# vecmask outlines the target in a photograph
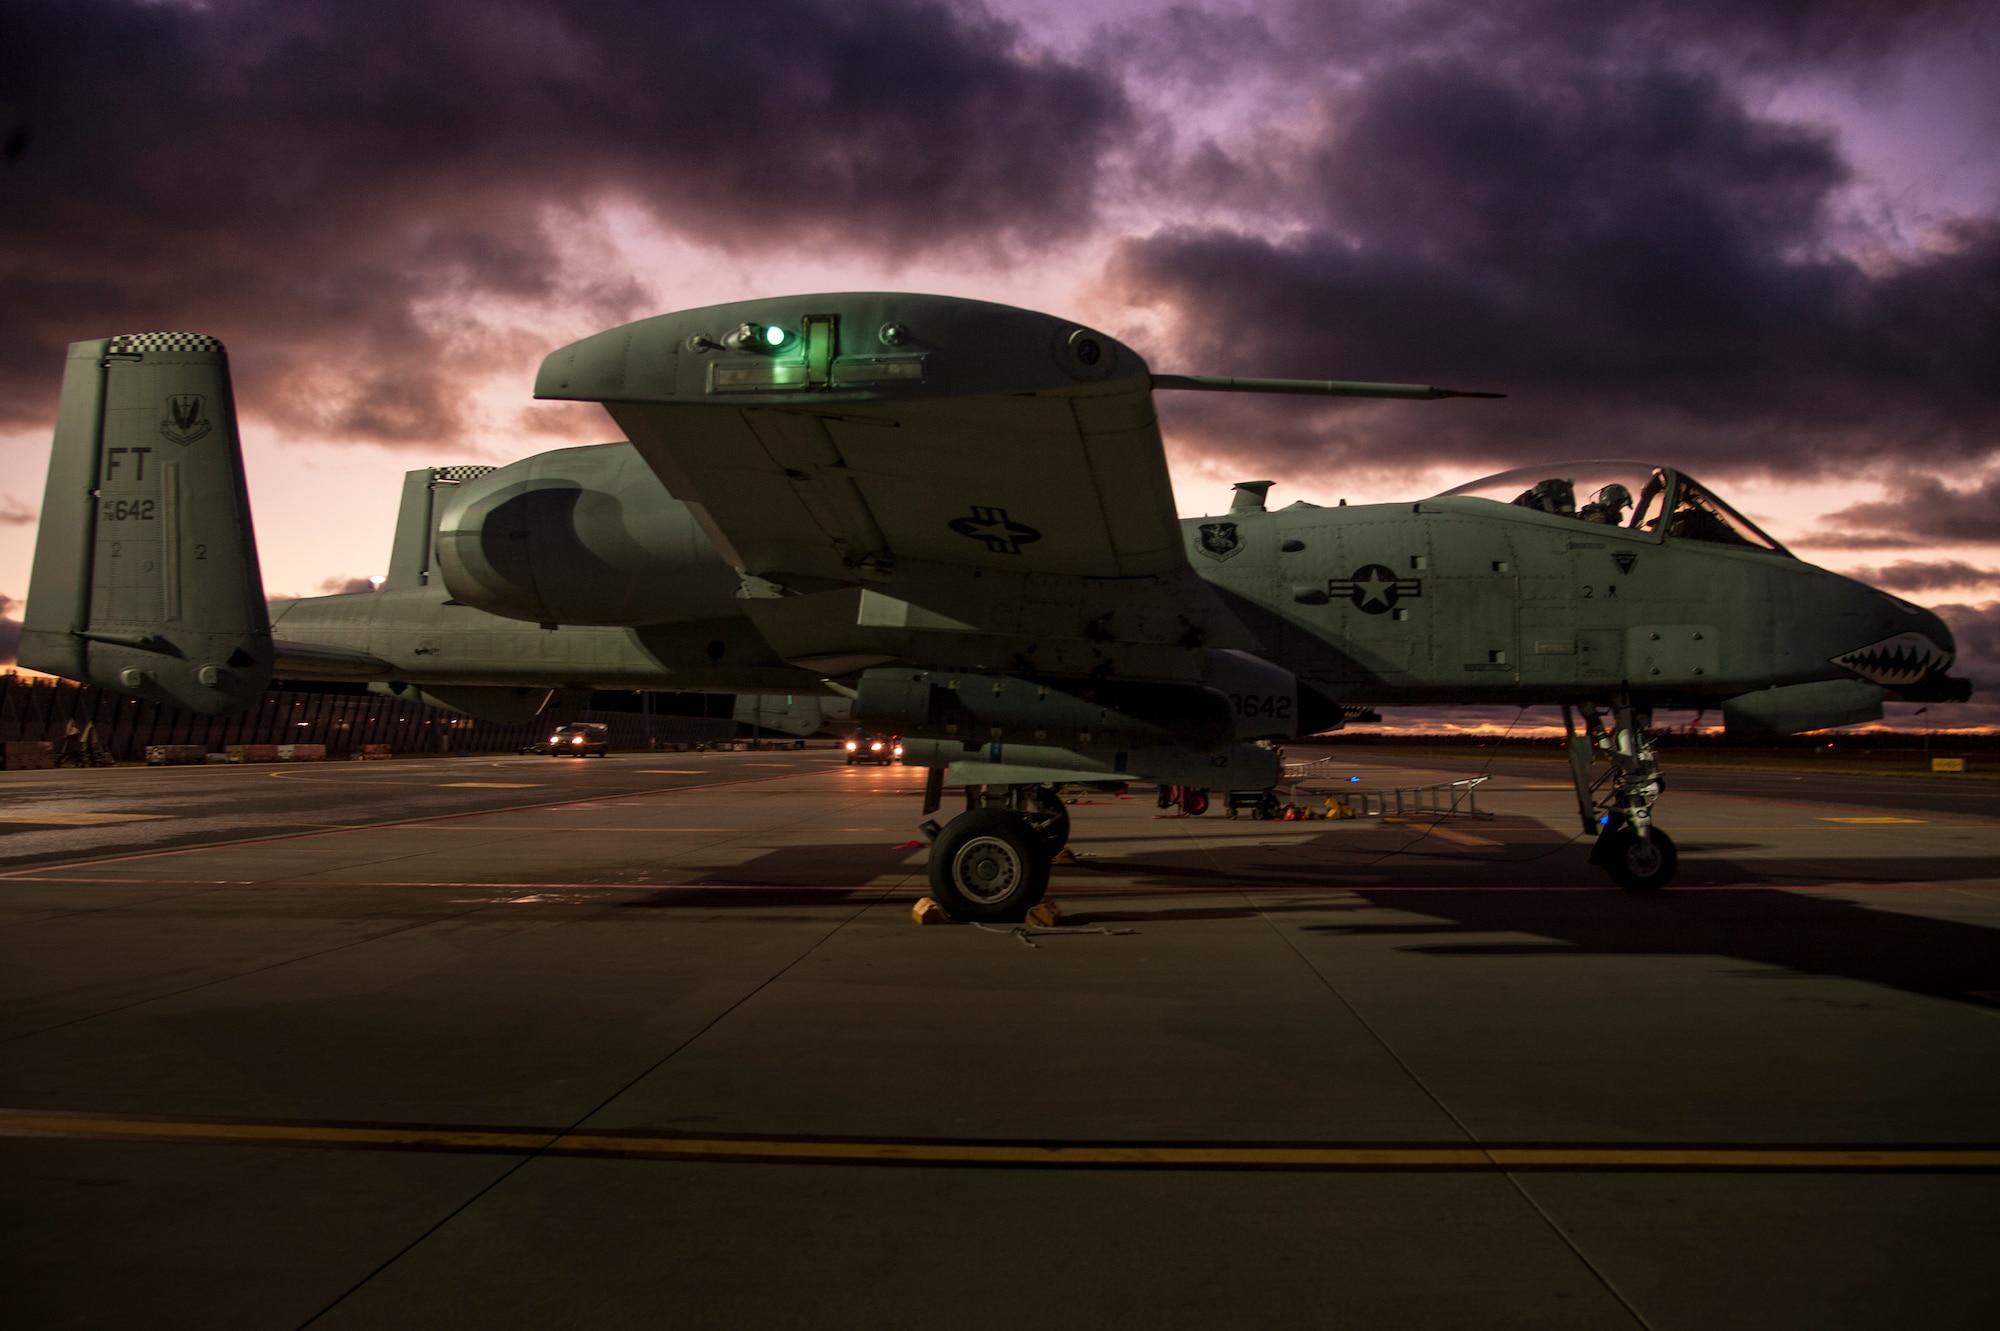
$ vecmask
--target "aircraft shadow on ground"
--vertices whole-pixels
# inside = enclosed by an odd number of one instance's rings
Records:
[[[1411,939],[1409,950],[1437,957],[1612,955],[1716,955],[1801,973],[1839,976],[1938,997],[2000,1006],[2000,929],[1870,908],[1847,900],[1777,889],[1821,884],[1950,882],[1992,876],[1991,859],[1973,856],[1698,859],[1684,864],[1678,886],[1652,898],[1621,893],[1587,862],[1588,844],[1535,827],[1499,848],[1456,847],[1411,828],[1398,832],[1311,834],[1275,848],[1157,850],[1156,846],[1124,856],[1084,850],[1083,862],[1056,870],[1054,893],[1071,893],[1066,920],[1079,927],[1389,911],[1421,918],[1387,924],[1323,920],[1301,925],[1306,932]],[[885,879],[921,887],[924,873],[908,848],[877,843],[779,846],[744,862],[690,870],[698,881],[627,898],[626,909],[823,908],[881,893]],[[1091,890],[1116,887],[1302,895],[1127,903]],[[1707,842],[1688,846],[1705,853],[1749,848],[1743,843]],[[1509,935],[1505,942],[1466,941],[1464,934]]]
[[[1074,909],[1064,918],[1074,926],[1117,925],[1390,911],[1409,918],[1387,923],[1323,920],[1297,926],[1311,934],[1410,940],[1407,952],[1442,958],[1713,955],[1800,973],[1843,977],[1931,996],[2000,1007],[2000,929],[1876,909],[1852,901],[1771,889],[1674,893],[1635,898],[1618,891],[1427,889],[1359,886],[1346,889],[1334,900],[1213,901],[1197,906],[1136,904]],[[1508,935],[1508,942],[1465,941],[1466,934]],[[1427,942],[1442,935],[1457,941]]]
[[[772,904],[771,893],[789,891],[793,897],[822,904],[841,899],[843,893],[826,889],[849,889],[847,895],[881,892],[881,879],[913,878],[921,884],[924,876],[922,863],[910,864],[912,850],[880,843],[779,846],[746,861],[708,866],[677,866],[676,872],[694,876],[688,886],[671,887],[622,903],[635,908],[722,904],[757,905]],[[763,889],[754,898],[745,894],[750,889]]]
[[[1834,976],[1879,984],[1914,993],[2000,1006],[2000,929],[1874,908],[1851,900],[1756,888],[1729,892],[1667,892],[1655,897],[1633,898],[1621,893],[1357,890],[1372,905],[1431,918],[1420,924],[1323,923],[1302,926],[1308,932],[1418,938],[1439,933],[1535,934],[1545,941],[1413,943],[1408,950],[1437,957],[1717,955],[1800,973]]]

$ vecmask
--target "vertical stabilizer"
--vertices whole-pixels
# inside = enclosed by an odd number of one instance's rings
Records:
[[[72,343],[63,385],[20,649],[21,665],[207,713],[231,712],[252,704],[270,684],[272,651],[224,348],[215,338],[185,333],[154,333]]]
[[[435,525],[433,511],[433,468],[425,468],[406,472],[393,540],[391,557],[382,586],[383,590],[394,591],[414,590],[428,584]]]
[[[475,464],[432,467],[406,472],[389,566],[381,589],[391,591],[413,590],[439,581],[436,572],[436,532],[439,504],[436,492],[441,485],[448,489],[495,471],[495,466]]]

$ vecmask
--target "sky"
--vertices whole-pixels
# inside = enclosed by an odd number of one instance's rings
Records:
[[[1422,404],[1163,395],[1162,420],[1182,512],[1220,511],[1235,479],[1277,478],[1274,502],[1404,499],[1540,459],[1624,456],[1685,466],[1806,558],[1939,609],[1958,633],[1962,666],[1995,701],[1953,709],[1949,725],[2000,725],[2000,6],[1944,0],[1228,0],[1205,4],[775,0],[747,6],[621,0],[0,0],[0,659],[24,596],[64,344],[120,332],[182,328],[229,344],[268,591],[315,595],[383,571],[402,471],[616,438],[599,408],[531,400],[540,356],[596,329],[667,310],[787,292],[899,288],[997,300],[1060,313],[1124,337],[1160,371],[1413,381],[1507,391],[1507,401]]]

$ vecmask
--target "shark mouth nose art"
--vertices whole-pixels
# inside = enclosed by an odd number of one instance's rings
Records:
[[[1922,633],[1906,632],[1832,658],[1834,662],[1877,684],[1892,686],[1914,683],[1933,672],[1947,671],[1954,659],[1954,654],[1941,648]]]

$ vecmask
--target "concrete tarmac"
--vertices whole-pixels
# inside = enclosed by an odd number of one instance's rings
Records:
[[[1991,1327],[2000,1303],[2000,808],[1932,807],[1730,773],[1741,789],[1671,788],[1657,810],[1684,857],[1680,883],[1657,898],[1626,897],[1589,868],[1561,768],[1503,772],[1481,789],[1482,820],[1285,822],[1164,817],[1144,788],[1072,807],[1075,864],[1054,871],[1057,930],[917,926],[919,771],[846,767],[822,749],[801,754],[627,755],[0,775],[0,1326],[253,1328],[866,1326]],[[1423,785],[1478,770],[1394,766],[1356,755],[1349,789]]]

